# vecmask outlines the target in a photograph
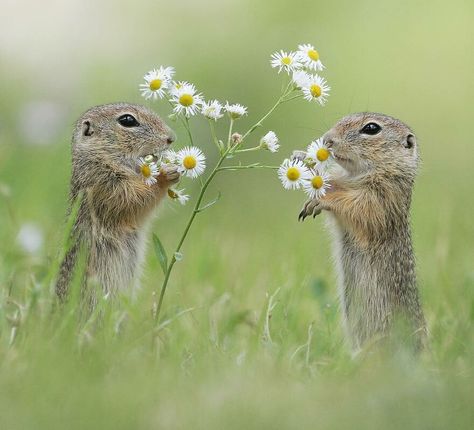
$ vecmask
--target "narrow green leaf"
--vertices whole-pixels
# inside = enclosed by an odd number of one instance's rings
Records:
[[[200,207],[197,211],[198,213],[203,211],[207,209],[213,205],[220,199],[221,195],[221,194],[219,191],[218,194],[216,198],[202,207]]]
[[[154,249],[164,274],[166,274],[168,266],[168,260],[166,252],[161,242],[158,237],[154,234],[152,235],[153,241]]]

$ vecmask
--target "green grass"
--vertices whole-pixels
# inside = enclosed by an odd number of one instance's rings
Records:
[[[0,184],[9,187],[9,198],[0,193],[0,429],[164,428],[168,429],[299,428],[344,429],[467,429],[473,426],[474,308],[474,227],[472,123],[472,52],[469,2],[376,2],[372,0],[318,4],[306,0],[296,8],[285,2],[208,2],[186,2],[189,14],[168,5],[165,13],[144,15],[145,1],[116,8],[99,7],[86,21],[105,25],[101,44],[61,34],[54,22],[28,41],[32,52],[19,49],[25,40],[12,38],[0,71],[23,82],[21,88],[0,79]],[[352,359],[342,333],[330,249],[330,236],[324,226],[324,216],[298,224],[296,220],[304,195],[283,191],[272,171],[223,172],[207,192],[210,200],[221,190],[220,202],[198,217],[183,248],[184,259],[176,264],[164,302],[162,319],[169,322],[156,331],[150,314],[163,274],[149,244],[140,293],[134,303],[124,298],[118,307],[104,308],[87,322],[80,322],[75,299],[63,311],[54,307],[47,276],[54,270],[63,237],[70,164],[69,141],[74,119],[90,105],[118,100],[142,102],[136,89],[142,73],[156,64],[175,64],[180,77],[194,82],[209,97],[247,104],[251,115],[236,127],[244,131],[273,103],[282,81],[268,66],[269,53],[308,41],[319,46],[333,94],[324,110],[303,102],[282,106],[260,131],[275,130],[282,140],[281,153],[262,157],[274,165],[294,149],[303,147],[346,113],[370,109],[397,116],[411,125],[417,134],[423,161],[413,198],[412,221],[420,290],[430,333],[430,348],[417,359],[401,351],[379,351]],[[29,146],[21,132],[23,103],[46,98],[64,106],[64,124],[49,146]],[[164,204],[152,228],[169,251],[174,248],[191,209]],[[47,240],[39,254],[28,255],[15,242],[20,226],[29,220],[39,224]],[[204,122],[197,120],[191,125],[205,154],[213,154]],[[177,146],[186,144],[185,131],[171,122],[178,135]],[[271,295],[275,300],[270,320],[266,318]],[[157,111],[166,116],[166,104],[155,104]],[[27,65],[36,58],[34,80]],[[36,54],[48,55],[49,62],[37,61]],[[197,191],[191,184],[185,188],[195,196]],[[141,25],[127,31],[132,21]]]

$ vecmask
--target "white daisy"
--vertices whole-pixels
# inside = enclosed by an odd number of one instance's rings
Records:
[[[293,72],[292,80],[295,85],[300,89],[304,87],[308,86],[311,80],[311,75],[310,75],[306,72],[303,70],[297,70]]]
[[[260,145],[261,147],[269,150],[269,151],[274,153],[277,152],[280,146],[279,144],[279,140],[277,136],[273,131],[269,131],[266,135],[262,137],[260,141]]]
[[[300,62],[306,67],[310,70],[322,71],[325,67],[320,60],[320,57],[318,51],[312,45],[308,44],[298,45],[298,50],[297,54]]]
[[[285,189],[299,189],[303,184],[305,180],[311,178],[311,173],[301,160],[294,159],[296,160],[285,159],[278,169],[278,175]]]
[[[176,190],[169,188],[168,191],[168,196],[174,200],[178,200],[178,201],[181,205],[185,205],[187,201],[188,201],[190,196],[185,194],[184,193],[184,189],[180,190]]]
[[[222,104],[217,100],[213,100],[208,102],[203,103],[201,110],[202,116],[203,114],[206,118],[211,119],[215,121],[218,119],[222,118],[223,114],[221,112],[223,108]]]
[[[138,161],[139,169],[140,172],[145,184],[150,186],[156,183],[157,181],[155,177],[156,175],[157,177],[159,173],[158,166],[154,163],[147,163],[144,158],[140,157]]]
[[[325,195],[328,188],[332,187],[329,182],[330,178],[329,174],[327,172],[323,172],[315,171],[309,180],[305,180],[303,184],[303,188],[310,198],[314,199],[315,198],[319,199]]]
[[[178,165],[178,171],[183,175],[188,177],[195,178],[201,175],[204,171],[206,166],[205,161],[205,156],[199,148],[195,147],[186,147],[177,152],[176,161]]]
[[[182,87],[185,85],[189,85],[189,83],[185,81],[172,81],[169,91],[172,96]]]
[[[177,114],[183,113],[187,117],[195,115],[198,111],[203,102],[202,94],[196,92],[195,86],[192,84],[184,82],[186,83],[178,83],[179,87],[175,87],[175,88],[172,92],[172,97],[171,102],[175,105],[173,110]]]
[[[302,89],[304,96],[305,100],[311,101],[316,100],[323,107],[325,103],[329,94],[330,88],[327,84],[325,79],[317,75],[310,75],[310,80]]]
[[[289,73],[293,71],[302,67],[302,65],[297,54],[293,52],[286,52],[282,50],[279,52],[275,52],[271,57],[271,66],[274,68],[278,68],[278,74],[283,70]]]
[[[158,98],[163,98],[165,95],[165,91],[169,88],[174,71],[174,67],[166,67],[160,66],[160,69],[154,69],[149,72],[144,76],[145,84],[140,84],[140,88],[141,94],[146,100],[152,98],[155,100]]]
[[[176,164],[177,159],[177,155],[176,151],[170,149],[163,151],[161,158],[161,162],[165,164]]]
[[[246,107],[238,103],[230,105],[227,101],[225,107],[226,111],[233,120],[237,119],[247,114],[247,107]]]
[[[329,162],[331,156],[331,152],[329,148],[323,143],[323,138],[320,138],[312,142],[311,142],[307,149],[307,158],[312,161],[317,165],[318,169],[326,168]]]

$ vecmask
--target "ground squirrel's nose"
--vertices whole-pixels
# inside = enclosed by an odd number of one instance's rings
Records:
[[[330,148],[334,145],[334,141],[331,135],[326,133],[323,137],[323,142],[326,147]]]
[[[176,140],[176,136],[174,132],[170,131],[166,140],[167,144],[171,144]]]

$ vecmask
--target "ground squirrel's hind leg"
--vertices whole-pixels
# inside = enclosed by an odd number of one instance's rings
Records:
[[[306,202],[305,203],[302,209],[299,214],[298,219],[300,221],[304,221],[304,219],[308,216],[312,215],[314,217],[313,218],[320,214],[323,209],[321,202],[319,199],[311,199]]]

